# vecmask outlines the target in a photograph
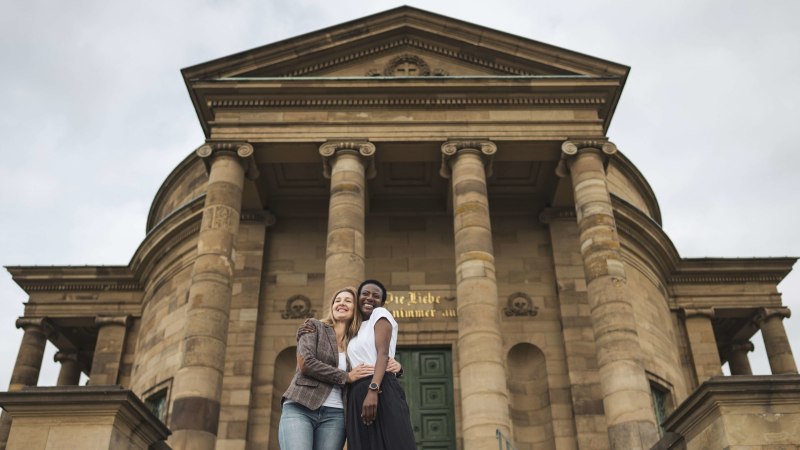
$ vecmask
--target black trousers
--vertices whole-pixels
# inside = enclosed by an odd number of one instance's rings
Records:
[[[410,420],[409,411],[404,391],[393,374],[386,372],[381,387],[382,392],[378,395],[378,404],[375,422],[370,425],[365,425],[361,419],[361,411],[363,402],[367,394],[371,376],[357,381],[350,386],[347,403],[346,420],[346,426],[348,450],[416,450],[416,444]]]

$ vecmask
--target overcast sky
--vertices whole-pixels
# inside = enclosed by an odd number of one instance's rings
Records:
[[[125,265],[143,238],[149,206],[162,181],[177,164],[204,140],[179,69],[402,5],[385,1],[320,0],[270,1],[238,0],[82,1],[0,0],[0,137],[0,265]],[[800,73],[800,1],[586,1],[494,0],[482,2],[461,0],[408,3],[420,8],[633,67],[608,134],[649,180],[659,200],[665,229],[683,257],[800,256],[797,165],[800,158],[800,91],[796,82]],[[6,388],[22,336],[13,323],[22,313],[26,296],[4,269],[0,276],[0,389]],[[779,286],[785,304],[800,313],[800,267]],[[757,350],[751,359],[756,373],[769,373],[761,338],[754,338]],[[49,348],[39,385],[54,385],[57,374]],[[800,354],[800,317],[785,321],[796,353]]]

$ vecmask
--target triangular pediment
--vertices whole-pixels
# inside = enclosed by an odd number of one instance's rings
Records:
[[[520,37],[405,6],[384,12],[184,69],[184,77],[188,80],[235,78],[408,76],[551,76],[626,77],[628,67]]]

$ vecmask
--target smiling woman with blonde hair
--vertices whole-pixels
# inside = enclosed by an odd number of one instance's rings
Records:
[[[339,290],[334,294],[325,318],[321,320],[310,319],[300,327],[311,326],[315,332],[301,335],[298,340],[296,373],[283,396],[282,411],[279,427],[279,442],[282,450],[342,450],[345,438],[345,427],[343,395],[345,384],[371,374],[373,370],[371,366],[360,366],[347,373],[346,347],[350,339],[360,327],[361,319],[360,314],[355,314],[355,289],[348,287]]]

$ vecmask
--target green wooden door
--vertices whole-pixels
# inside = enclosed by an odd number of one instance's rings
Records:
[[[418,450],[455,450],[455,429],[451,353],[450,349],[434,348],[398,348],[395,357],[404,366],[404,375],[400,380],[406,395]]]

